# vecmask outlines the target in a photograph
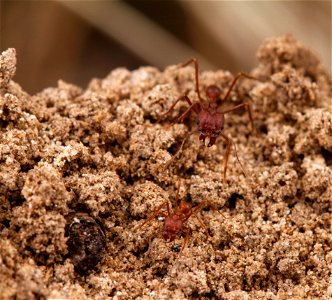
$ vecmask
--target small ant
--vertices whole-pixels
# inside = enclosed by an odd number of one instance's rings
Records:
[[[208,232],[206,227],[200,218],[197,214],[202,209],[206,206],[210,206],[213,210],[217,210],[214,206],[209,200],[205,200],[198,205],[193,209],[190,204],[185,202],[178,203],[179,194],[181,182],[179,178],[177,191],[175,199],[175,207],[171,212],[171,207],[168,200],[164,202],[158,207],[157,207],[149,218],[142,224],[137,227],[138,228],[142,227],[152,221],[157,215],[165,217],[164,224],[164,231],[162,235],[163,239],[168,242],[174,241],[176,237],[182,234],[185,235],[179,255],[181,254],[187,243],[188,238],[191,233],[191,229],[185,226],[185,224],[191,216],[195,217],[203,228],[208,236],[209,236]],[[161,212],[166,206],[167,211]],[[222,216],[221,212],[218,211]]]
[[[215,144],[217,137],[220,136],[226,140],[227,144],[224,167],[224,182],[226,182],[226,177],[227,165],[232,144],[234,147],[236,158],[245,177],[246,173],[238,157],[236,146],[233,140],[222,132],[224,125],[224,115],[230,112],[234,111],[243,107],[247,108],[252,129],[254,131],[252,112],[250,104],[246,102],[244,102],[229,109],[222,111],[218,111],[217,102],[220,98],[221,92],[220,88],[215,85],[211,85],[206,88],[207,105],[204,105],[200,94],[199,85],[198,66],[198,62],[196,58],[192,58],[187,62],[180,65],[180,67],[185,67],[194,62],[195,70],[195,90],[199,100],[193,101],[188,98],[187,93],[175,101],[167,111],[162,116],[166,115],[173,110],[175,106],[179,101],[184,100],[189,104],[189,108],[176,119],[173,124],[180,121],[182,122],[185,117],[193,110],[197,115],[197,122],[198,130],[200,133],[199,140],[203,140],[205,147],[210,147]],[[221,101],[222,103],[226,101],[230,94],[235,84],[241,76],[251,79],[257,80],[257,79],[240,71],[234,78],[226,94]],[[179,150],[173,158],[175,158],[181,151],[186,139],[191,133],[183,140]],[[172,158],[167,165],[173,160]]]

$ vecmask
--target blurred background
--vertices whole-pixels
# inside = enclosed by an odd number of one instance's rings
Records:
[[[179,1],[175,0],[163,1],[61,1],[13,1],[0,0],[0,51],[13,47],[17,49],[18,67],[15,79],[28,93],[33,94],[49,86],[56,86],[59,79],[85,87],[92,77],[105,77],[112,69],[122,66],[133,69],[143,65],[152,65],[162,69],[168,65],[180,63],[194,56],[199,59],[201,69],[225,69],[235,72],[242,70],[248,72],[257,64],[255,52],[265,38],[291,33],[304,44],[312,47],[319,55],[327,69],[331,72],[331,1]]]

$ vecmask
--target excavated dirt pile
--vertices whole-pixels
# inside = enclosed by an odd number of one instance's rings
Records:
[[[93,79],[85,90],[60,80],[57,86],[48,88],[31,97],[12,79],[16,69],[15,49],[9,49],[0,55],[0,287],[1,299],[44,299],[48,298],[87,299],[265,299],[332,299],[331,275],[332,257],[331,245],[332,147],[331,77],[313,52],[290,36],[267,39],[257,51],[258,65],[250,74],[260,80],[240,79],[222,108],[229,108],[246,101],[252,104],[255,131],[252,132],[247,111],[242,109],[226,114],[223,133],[232,138],[237,146],[238,154],[248,176],[244,177],[232,147],[225,183],[223,177],[226,142],[219,136],[215,145],[208,148],[203,145],[196,127],[196,116],[193,112],[181,122],[171,123],[189,107],[187,101],[180,101],[170,113],[164,114],[178,98],[186,93],[192,101],[196,100],[194,68],[174,65],[161,72],[152,67],[143,67],[131,72],[123,68],[113,70],[105,79]],[[163,239],[163,209],[147,224],[140,226],[157,208],[168,199],[173,206],[179,177],[182,181],[178,199],[195,206],[208,199],[215,207],[207,206],[198,214],[204,226],[193,216],[184,224],[191,232],[186,246],[180,256],[184,233],[169,243]],[[234,76],[227,70],[200,72],[200,88],[204,100],[206,87],[215,83],[225,94]],[[184,140],[183,151],[171,161]]]

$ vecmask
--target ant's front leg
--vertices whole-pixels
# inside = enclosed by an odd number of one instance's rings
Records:
[[[182,231],[184,234],[185,232],[185,236],[183,240],[181,249],[179,255],[180,257],[182,253],[187,243],[188,243],[188,239],[191,233],[192,232],[190,228],[186,227],[183,226]]]
[[[188,109],[177,118],[174,120],[172,124],[174,124],[180,122],[178,121],[183,122],[184,118],[189,114],[191,110],[194,110],[198,115],[199,110],[200,109],[196,107],[199,106],[199,103],[194,102]],[[188,99],[189,101],[189,98]]]
[[[228,161],[230,153],[231,148],[232,144],[234,147],[236,158],[238,162],[245,177],[247,177],[246,173],[239,159],[237,151],[236,146],[233,140],[224,134],[222,132],[220,135],[225,139],[227,143],[227,147],[226,151],[224,167],[224,180],[223,180],[226,185],[226,174]]]

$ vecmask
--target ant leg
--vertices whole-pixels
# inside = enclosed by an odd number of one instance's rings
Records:
[[[175,159],[176,158],[180,155],[181,152],[185,142],[189,137],[191,135],[195,133],[196,132],[189,132],[185,137],[183,140],[179,149],[173,157],[167,162],[166,163],[164,167],[165,170]]]
[[[175,106],[179,101],[184,100],[189,104],[190,107],[191,108],[186,110],[185,114],[182,114],[177,120],[182,118],[192,109],[194,109],[195,112],[198,113],[198,109],[195,107],[195,103],[192,103],[192,102],[187,95],[183,95],[175,101],[167,111],[161,115],[157,122],[159,123],[164,116],[165,116],[173,110]],[[174,121],[173,123],[175,123]]]
[[[224,183],[226,183],[226,174],[228,161],[231,148],[231,145],[235,146],[234,147],[236,158],[238,162],[245,177],[247,177],[246,173],[238,157],[238,155],[237,151],[236,146],[233,140],[224,134],[222,132],[220,135],[226,140],[227,144],[227,146],[225,158],[224,175]]]
[[[161,115],[158,121],[159,122],[161,118],[165,116],[172,111],[177,103],[182,100],[186,100],[189,104],[190,105],[192,105],[192,103],[189,98],[185,95],[180,97],[170,106],[170,107],[165,113],[161,114]]]
[[[190,214],[189,218],[192,215],[196,215],[200,210],[204,208],[205,205],[206,207],[206,205],[213,209],[213,210],[218,212],[220,215],[224,217],[224,215],[219,211],[217,209],[212,202],[206,199],[199,204],[199,205],[194,208]],[[188,219],[187,217],[186,221]]]
[[[185,63],[181,64],[180,67],[185,67],[192,63],[194,63],[195,69],[195,85],[197,96],[198,94],[199,102],[201,103],[203,102],[201,97],[200,95],[199,84],[198,67],[198,62],[196,58],[193,58],[191,59]]]
[[[243,72],[239,72],[234,78],[225,96],[222,101],[224,102],[229,96],[234,86],[240,77],[242,76],[249,79],[258,80],[258,79],[247,74]]]
[[[149,218],[141,224],[137,226],[134,230],[138,230],[137,229],[142,227],[152,221],[166,205],[167,207],[168,215],[170,212],[169,207],[169,203],[167,199],[166,201],[165,201],[158,207],[157,207]]]
[[[179,255],[180,257],[188,241],[188,238],[191,232],[191,229],[186,227],[183,227],[182,231],[185,233],[185,236],[183,240],[181,249]]]
[[[244,103],[237,105],[232,108],[226,110],[222,112],[221,113],[225,114],[236,110],[240,108],[245,107],[247,109],[249,116],[249,117],[251,124],[252,132],[255,132],[255,129],[253,121],[253,116],[252,109],[251,105],[248,102],[244,102]]]
[[[200,224],[204,229],[205,232],[208,237],[210,237],[210,234],[209,234],[206,226],[203,222],[199,216],[195,215],[194,217],[197,219]]]
[[[200,225],[204,228],[205,232],[208,237],[212,237],[211,236],[208,231],[206,226],[203,222],[199,216],[197,216],[197,215],[206,204],[210,207],[215,211],[216,211],[224,218],[225,218],[223,214],[219,211],[216,208],[212,203],[212,202],[206,199],[207,200],[205,200],[193,210],[192,214],[196,214],[193,216],[199,221]]]
[[[169,114],[168,113],[172,110],[173,110],[176,104],[181,100],[186,100],[189,105],[192,106],[193,104],[187,95],[184,95],[182,96],[175,101],[171,106],[163,115]]]
[[[172,124],[178,123],[179,121],[182,122],[183,122],[183,121],[187,114],[189,114],[189,112],[193,109],[197,114],[198,112],[198,111],[196,107],[196,105],[199,103],[193,103],[188,109],[172,122]]]

